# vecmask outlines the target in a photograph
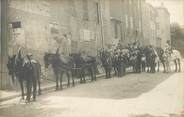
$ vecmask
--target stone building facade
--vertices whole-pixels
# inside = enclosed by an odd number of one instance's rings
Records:
[[[157,13],[156,9],[151,6],[150,4],[146,3],[144,4],[143,5],[143,10],[144,8],[142,17],[143,23],[143,39],[142,41],[143,45],[151,45],[155,47],[156,47],[156,32],[157,34],[156,30],[157,32],[156,21]]]
[[[164,47],[163,46],[166,40],[170,40],[170,32],[169,15],[168,11],[164,8],[159,8],[155,9],[144,0],[30,0],[8,0],[7,5],[8,13],[7,20],[4,19],[4,21],[8,21],[7,24],[8,30],[9,28],[8,34],[3,33],[7,37],[1,39],[1,49],[4,49],[7,45],[7,52],[3,51],[3,57],[5,54],[5,58],[3,58],[3,63],[6,63],[7,58],[7,54],[11,55],[17,53],[18,48],[22,48],[24,54],[29,52],[33,53],[34,57],[40,61],[43,65],[43,53],[48,52],[54,53],[59,46],[60,52],[67,55],[69,54],[69,49],[72,53],[84,51],[89,55],[96,56],[99,48],[105,47],[109,45],[116,45],[120,42],[121,44],[125,46],[131,43],[137,42],[141,45],[150,45],[157,46],[161,43],[160,47]],[[1,71],[6,72],[5,64],[3,68],[1,66]]]
[[[157,12],[157,36],[156,34],[157,38],[157,45],[158,45],[162,48],[164,48],[166,44],[167,41],[170,40],[171,40],[170,33],[171,33],[170,30],[170,14],[167,9],[163,6],[156,8]]]

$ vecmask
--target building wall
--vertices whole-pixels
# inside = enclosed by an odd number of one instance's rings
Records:
[[[8,21],[7,17],[8,11],[7,7],[8,5],[8,1],[4,0],[3,0],[0,2],[1,12],[1,30],[0,45],[1,43],[0,49],[1,47],[0,52],[0,57],[1,55],[0,59],[1,63],[0,61],[0,89],[4,89],[11,88],[11,78],[9,77],[8,76],[6,64],[8,59],[8,45],[7,47],[8,43],[7,44],[8,36],[8,27],[7,25]]]
[[[9,41],[9,54],[16,54],[17,51],[19,47],[25,48],[23,50],[24,53],[31,52],[37,57],[38,54],[40,60],[41,59],[42,59],[41,55],[45,52],[48,51],[49,41],[47,37],[48,37],[48,26],[50,19],[48,2],[47,2],[44,0],[37,1],[35,0],[31,1],[23,0],[19,0],[13,1],[13,0],[9,2],[9,17],[8,15],[9,20],[10,24],[9,22],[10,33],[11,37]],[[11,23],[14,22],[18,22],[16,21],[21,22],[21,27],[13,29]]]
[[[62,1],[57,0],[52,2],[51,15],[52,13],[53,17],[58,24],[60,28],[59,31],[60,35],[65,34],[66,32],[66,34],[70,33],[71,35],[71,39],[73,44],[77,46],[71,50],[78,52],[76,51],[86,50],[88,51],[87,53],[95,54],[96,52],[95,53],[96,48],[101,46],[101,37],[99,31],[100,33],[100,25],[98,19],[99,21],[97,14],[99,12],[99,8],[97,11],[97,4],[100,4],[95,0],[60,0]],[[90,42],[91,43],[92,43],[94,50],[89,52],[89,50],[87,48]],[[61,11],[59,12],[56,11]]]
[[[15,43],[15,46],[9,46],[13,48],[11,48],[9,53],[16,53],[11,51],[17,50],[18,47],[21,46],[30,50],[34,50],[43,53],[46,51],[55,52],[56,48],[60,47],[62,53],[66,47],[61,43],[65,41],[63,34],[69,34],[72,41],[72,52],[77,52],[81,50],[88,50],[87,53],[96,54],[96,48],[101,46],[101,42],[100,25],[98,19],[97,13],[99,9],[97,11],[97,5],[98,1],[94,0],[57,0],[53,1],[47,0],[42,0],[38,1],[36,0],[32,1],[24,0],[18,0],[14,1],[12,0],[9,7],[10,9],[10,14],[9,16],[10,22],[21,21],[22,26],[20,29],[16,29],[16,32],[20,32],[22,29],[21,33],[24,33],[21,41],[19,38],[13,40],[14,36],[13,34],[10,44]],[[89,44],[93,46],[91,50],[87,48]],[[37,26],[36,28],[33,26]]]
[[[142,35],[142,11],[141,7],[142,9],[142,4],[146,2],[142,0],[124,0],[123,3],[124,19],[123,17],[124,31],[124,39],[123,44],[124,42],[126,46],[128,44],[126,43],[130,43],[139,42],[141,45]]]
[[[142,13],[141,5],[142,1],[143,3],[146,1],[138,0],[137,1],[131,0],[110,0],[110,23],[111,21],[110,25],[111,33],[110,31],[111,37],[113,42],[116,43],[120,41],[122,44],[126,46],[128,43],[132,43],[137,41],[141,42],[142,36],[142,18],[141,11]]]
[[[151,45],[155,47],[156,47],[156,19],[157,13],[155,9],[149,4],[148,3],[144,3],[142,8],[143,10],[142,9],[143,13],[142,18],[143,26],[142,24],[143,28],[143,45]]]
[[[157,22],[157,31],[158,29],[157,34],[157,38],[161,39],[161,46],[163,49],[166,44],[167,40],[171,40],[170,33],[170,15],[168,11],[163,7],[159,7],[161,8],[157,8],[157,15],[158,13]]]
[[[8,39],[9,54],[15,54],[20,46],[21,47],[24,48],[24,53],[32,52],[36,58],[42,62],[44,52],[55,52],[56,48],[60,47],[60,51],[64,53],[66,48],[65,42],[66,40],[64,36],[65,34],[68,35],[71,40],[71,48],[72,52],[77,52],[85,50],[88,54],[96,56],[97,52],[97,49],[110,44],[116,44],[120,41],[125,47],[129,43],[138,42],[142,45],[151,45],[155,46],[159,43],[158,41],[162,42],[161,46],[163,47],[166,41],[170,39],[170,16],[166,9],[160,8],[156,10],[150,5],[145,2],[145,0],[30,0],[9,0],[8,13],[10,33],[10,39]],[[10,24],[17,21],[22,23],[20,28],[13,29]],[[8,45],[4,41],[0,45]],[[1,49],[5,47],[3,46]]]

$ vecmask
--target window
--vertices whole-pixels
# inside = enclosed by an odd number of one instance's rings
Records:
[[[19,21],[15,22],[12,22],[12,27],[13,29],[17,28],[21,28],[21,22]]]
[[[88,1],[86,0],[82,0],[83,10],[83,20],[88,20],[89,19],[88,16]]]

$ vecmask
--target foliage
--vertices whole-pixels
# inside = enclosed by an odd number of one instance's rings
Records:
[[[175,23],[174,23],[172,24],[171,25],[171,37],[172,47],[175,49],[179,50],[184,57],[184,28],[181,28],[179,24]]]

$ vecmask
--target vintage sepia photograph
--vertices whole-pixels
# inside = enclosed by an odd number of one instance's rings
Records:
[[[184,17],[184,0],[0,0],[0,74],[0,117],[184,117]]]

